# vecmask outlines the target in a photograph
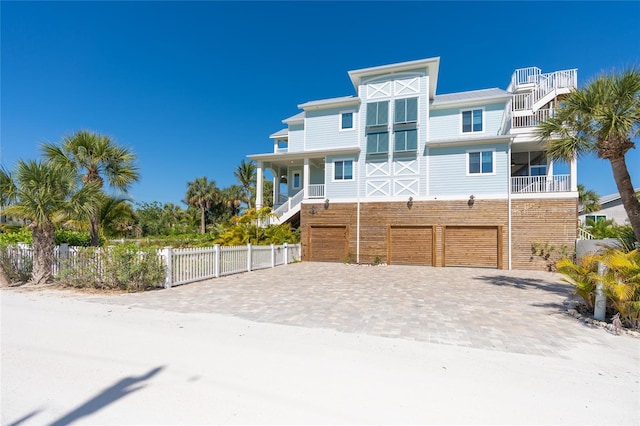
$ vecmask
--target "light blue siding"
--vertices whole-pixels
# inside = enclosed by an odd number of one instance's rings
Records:
[[[355,198],[357,195],[357,173],[360,173],[360,168],[358,165],[358,158],[354,156],[328,156],[325,165],[325,197],[330,199],[349,198]],[[353,180],[335,181],[334,178],[334,160],[353,160]]]
[[[340,121],[340,113],[346,111],[352,111],[357,114],[357,109],[353,107],[348,107],[344,108],[326,109],[315,111],[307,111],[305,120],[306,138],[306,150],[316,150],[358,146],[358,133],[356,120],[354,116],[354,129],[339,131]]]
[[[295,124],[289,126],[288,141],[288,152],[300,152],[304,151],[304,124]]]
[[[429,166],[430,196],[454,196],[461,195],[465,196],[483,194],[507,194],[507,177],[509,172],[508,145],[503,143],[501,144],[491,144],[475,146],[433,147],[429,148]],[[495,149],[495,175],[485,175],[467,176],[467,151],[472,150],[488,150]]]
[[[439,109],[432,109],[430,112],[429,130],[430,140],[437,140],[459,138],[463,138],[468,136],[489,135],[495,135],[499,134],[505,107],[505,103],[501,102],[482,106],[462,107]],[[484,108],[484,120],[483,124],[484,130],[482,133],[473,133],[463,134],[461,130],[461,111],[471,109]]]

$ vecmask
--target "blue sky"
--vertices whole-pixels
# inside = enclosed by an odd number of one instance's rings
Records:
[[[298,112],[297,105],[312,100],[356,94],[347,74],[349,70],[437,56],[441,57],[437,94],[495,87],[507,88],[513,69],[537,65],[545,72],[578,67],[580,85],[601,72],[640,64],[640,2],[443,2],[180,2],[0,2],[1,23],[1,163],[11,169],[18,158],[37,158],[42,141],[57,141],[81,128],[107,134],[136,152],[142,178],[130,191],[136,202],[181,202],[188,181],[205,175],[221,188],[236,183],[232,171],[247,154],[271,152],[273,147],[268,135],[284,127],[280,121]],[[617,192],[608,162],[590,157],[579,160],[579,182],[603,195]],[[640,186],[640,147],[626,156],[634,186]]]

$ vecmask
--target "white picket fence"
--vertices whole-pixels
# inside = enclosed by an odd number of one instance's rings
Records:
[[[267,268],[271,268],[281,265],[286,265],[300,259],[300,244],[285,244],[281,246],[257,246],[249,244],[245,246],[222,246],[218,245],[208,248],[191,248],[175,249],[168,247],[158,252],[164,259],[167,270],[166,280],[164,284],[165,289],[173,286],[211,278],[215,278],[232,274]]]
[[[166,288],[178,285],[238,273],[284,265],[295,262],[301,258],[301,244],[285,244],[281,245],[259,246],[249,244],[245,246],[217,246],[205,248],[187,248],[175,249],[167,247],[158,251],[158,255],[164,262],[166,269],[166,277],[164,282],[157,285]],[[54,259],[52,270],[54,276],[59,273],[64,261],[72,261],[77,257],[78,248],[65,245],[55,246]],[[31,265],[33,255],[31,245],[20,243],[16,246],[7,247],[7,252],[12,258],[15,265]],[[94,261],[99,262],[99,255]]]

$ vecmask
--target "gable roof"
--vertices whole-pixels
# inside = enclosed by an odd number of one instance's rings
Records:
[[[440,57],[434,57],[425,59],[411,61],[373,67],[355,70],[348,72],[353,85],[357,91],[362,79],[367,77],[380,76],[387,74],[392,74],[418,70],[421,69],[426,69],[429,76],[429,98],[433,99],[435,95],[437,84]]]
[[[280,138],[288,136],[288,129],[286,128],[284,128],[270,135],[269,137],[273,139],[278,138]]]
[[[283,120],[281,121],[285,124],[289,124],[297,122],[301,122],[304,121],[305,116],[305,112],[303,110],[302,112]]]

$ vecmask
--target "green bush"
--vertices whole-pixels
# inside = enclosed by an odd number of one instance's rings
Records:
[[[0,233],[0,246],[9,245],[15,245],[20,242],[31,244],[32,240],[32,232],[29,230],[23,228],[16,231],[3,233]]]
[[[164,264],[159,257],[155,248],[143,248],[131,244],[112,247],[106,249],[90,247],[80,249],[76,255],[63,262],[62,270],[55,278],[63,284],[78,287],[87,287],[105,289],[117,289],[129,291],[141,291],[153,288],[164,282],[166,271]]]
[[[65,243],[71,246],[85,247],[90,245],[90,233],[83,231],[75,231],[63,229],[59,229],[55,231],[55,239],[56,245]],[[23,228],[13,232],[0,233],[0,244],[14,245],[20,242],[28,244],[32,244],[32,231]]]

